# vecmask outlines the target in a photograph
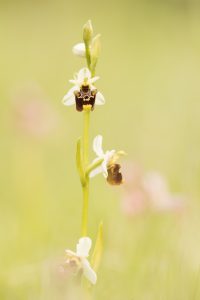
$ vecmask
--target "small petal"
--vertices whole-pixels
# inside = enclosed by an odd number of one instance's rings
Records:
[[[100,166],[90,172],[90,176],[89,174],[90,178],[91,178],[99,174],[104,172],[104,168],[103,170],[102,166]]]
[[[84,276],[90,281],[93,285],[96,284],[97,278],[97,276],[95,272],[91,267],[90,264],[87,259],[82,259],[83,271]]]
[[[104,154],[102,148],[102,139],[103,139],[101,135],[97,135],[94,139],[93,144],[93,149],[97,156],[102,157]]]
[[[85,57],[85,44],[83,43],[79,43],[75,45],[74,45],[72,49],[72,52],[76,55],[81,57]]]
[[[103,95],[99,92],[98,92],[96,96],[95,104],[100,105],[104,105],[105,103],[105,99]]]
[[[91,247],[92,243],[91,239],[88,237],[82,237],[84,238],[80,238],[76,248],[76,252],[77,256],[83,257],[87,257],[89,255],[89,251]]]
[[[90,84],[91,84],[97,81],[97,79],[98,81],[100,77],[98,76],[94,76],[96,77],[92,77],[90,80]]]
[[[97,89],[94,85],[90,85],[90,88],[93,92],[93,90],[97,90]]]

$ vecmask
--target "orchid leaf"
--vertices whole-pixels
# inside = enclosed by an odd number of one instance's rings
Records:
[[[97,236],[95,245],[91,260],[91,265],[95,272],[97,272],[99,268],[102,256],[103,250],[103,223],[101,222],[99,226]]]

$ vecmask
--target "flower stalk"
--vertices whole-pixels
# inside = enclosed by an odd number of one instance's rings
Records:
[[[88,165],[89,157],[89,134],[90,118],[90,109],[86,109],[83,114],[84,121],[83,128],[83,158],[84,166],[86,167]]]
[[[87,236],[88,220],[88,216],[89,200],[89,181],[88,176],[87,178],[84,185],[82,186],[83,198],[83,203],[82,216],[82,220],[81,233],[82,237],[83,237]]]
[[[76,160],[77,168],[79,175],[82,186],[83,185],[85,184],[85,176],[83,167],[83,163],[81,144],[81,138],[79,138],[77,142]]]
[[[83,156],[84,176],[84,183],[82,183],[83,200],[82,219],[82,224],[81,228],[82,236],[87,236],[88,218],[89,197],[89,175],[88,177],[85,171],[87,168],[89,157],[89,135],[90,115],[90,110],[86,110],[84,111],[83,138]]]
[[[88,68],[90,71],[91,60],[90,51],[89,44],[87,43],[85,43],[86,58]]]

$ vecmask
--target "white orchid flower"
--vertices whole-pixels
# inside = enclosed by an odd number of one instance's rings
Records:
[[[73,46],[72,51],[74,55],[75,53],[75,55],[80,57],[84,57],[86,56],[86,52],[85,45],[84,43],[77,43],[77,44]]]
[[[84,237],[80,238],[78,243],[76,247],[76,252],[74,252],[70,250],[66,250],[67,258],[66,263],[69,265],[74,265],[78,268],[77,269],[82,271],[84,276],[93,284],[96,284],[97,278],[97,276],[95,272],[92,268],[87,258],[89,256],[89,252],[91,248],[92,244],[92,242],[90,238],[88,237]]]
[[[105,178],[108,176],[108,170],[107,172],[108,166],[112,161],[116,153],[116,151],[115,150],[107,151],[104,154],[102,147],[102,141],[103,139],[101,135],[99,135],[95,137],[93,141],[93,149],[97,156],[98,157],[93,160],[93,163],[95,163],[99,160],[103,159],[103,161],[101,165],[95,169],[90,172],[90,177],[94,177],[96,175],[102,172]]]
[[[93,143],[93,149],[97,156],[93,161],[91,165],[92,166],[94,166],[89,173],[89,177],[93,177],[101,172],[106,179],[107,177],[107,182],[112,185],[119,185],[123,183],[124,182],[123,177],[120,171],[121,167],[120,164],[116,163],[119,158],[121,155],[125,155],[125,151],[118,151],[112,150],[104,152],[102,148],[102,139],[103,139],[101,135],[99,135],[94,138]],[[98,163],[98,161],[100,163],[100,167]]]
[[[87,68],[82,68],[74,77],[74,79],[68,81],[74,85],[68,92],[64,97],[63,100],[64,105],[69,106],[74,105],[76,102],[76,97],[75,93],[78,92],[80,93],[80,97],[82,97],[82,101],[88,101],[88,98],[93,96],[95,104],[99,105],[103,105],[105,102],[104,96],[99,92],[93,84],[95,82],[99,79],[99,76],[92,77],[91,74],[90,70]],[[85,91],[84,87],[87,87],[87,90]]]

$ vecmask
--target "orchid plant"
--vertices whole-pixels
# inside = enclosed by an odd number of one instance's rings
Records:
[[[69,267],[73,266],[74,274],[84,276],[93,286],[97,281],[97,272],[102,254],[103,246],[102,223],[100,223],[96,240],[96,243],[90,261],[89,258],[89,251],[92,245],[92,241],[88,236],[88,219],[89,191],[90,179],[101,172],[109,184],[114,185],[119,185],[123,183],[122,175],[120,171],[121,167],[118,163],[116,163],[120,156],[125,152],[112,150],[104,152],[102,148],[102,135],[97,135],[93,141],[93,149],[97,157],[90,163],[89,160],[89,133],[90,115],[92,111],[94,111],[96,105],[102,105],[106,103],[103,94],[93,85],[99,78],[96,74],[96,66],[99,58],[100,50],[100,36],[99,34],[93,37],[93,30],[91,21],[88,21],[83,28],[83,43],[79,43],[74,46],[72,50],[75,55],[86,58],[87,66],[82,68],[69,82],[73,84],[73,86],[66,94],[63,99],[63,104],[67,106],[75,105],[77,111],[83,113],[84,124],[83,127],[83,136],[77,141],[77,150],[76,154],[77,168],[80,178],[82,188],[83,198],[81,236],[76,247],[76,253],[70,250],[66,250],[66,258],[65,265]]]

